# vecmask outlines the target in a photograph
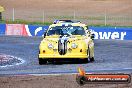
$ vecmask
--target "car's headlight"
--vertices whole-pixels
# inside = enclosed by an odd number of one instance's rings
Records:
[[[53,49],[54,48],[53,44],[49,43],[48,46],[49,49]]]
[[[73,43],[72,43],[71,47],[74,49],[78,47],[77,44]]]

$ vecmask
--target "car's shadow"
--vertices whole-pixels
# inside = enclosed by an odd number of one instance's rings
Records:
[[[77,61],[55,61],[53,62],[49,62],[45,65],[57,65],[70,64],[84,64],[93,63],[89,61],[90,62]]]
[[[44,65],[57,65],[70,64],[85,64],[92,63],[90,60],[86,61],[87,60],[77,59],[73,59],[65,58],[63,59],[52,59],[48,60],[46,64],[41,64]]]

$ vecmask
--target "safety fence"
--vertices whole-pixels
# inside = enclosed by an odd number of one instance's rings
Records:
[[[65,11],[67,10],[61,11],[56,9],[55,11],[49,11],[49,10],[47,11],[43,10],[45,11],[39,10],[29,10],[23,9],[25,10],[18,10],[17,8],[13,8],[4,12],[3,13],[3,20],[15,22],[32,22],[36,23],[34,22],[45,23],[50,23],[57,19],[61,19],[62,20],[66,19],[73,20],[78,20],[84,23],[91,25],[103,25],[107,26],[105,25],[120,26],[131,26],[132,22],[132,19],[131,10],[128,10],[124,11],[124,9],[120,8],[119,11],[123,11],[120,13],[117,11],[119,10],[115,11],[109,12],[109,9],[107,13],[107,11],[98,12],[98,10],[89,9],[91,10],[89,13],[89,10],[83,11],[78,11],[78,10],[73,11],[69,10],[71,11]]]
[[[43,36],[44,32],[48,29],[49,26],[43,26],[33,25],[17,24],[0,24],[0,35],[13,35],[28,36]],[[132,28],[124,27],[98,27],[90,26],[89,28],[95,35],[95,39],[112,39],[127,40],[132,40]]]

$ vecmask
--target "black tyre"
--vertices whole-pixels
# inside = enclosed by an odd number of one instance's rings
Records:
[[[88,58],[84,58],[86,59],[82,59],[83,64],[84,63],[88,63]]]
[[[90,62],[94,62],[94,57],[88,59],[90,59]]]
[[[47,59],[45,59],[39,58],[39,55],[38,58],[40,66],[41,65],[46,64],[47,63]],[[40,55],[40,50],[39,53]]]
[[[39,58],[39,64],[42,65],[47,63],[47,59],[45,59]]]
[[[86,54],[90,57],[87,58],[91,61],[89,62],[92,62],[94,61],[94,57],[91,57],[90,54],[90,49],[88,45],[88,52],[87,50],[88,54]]]

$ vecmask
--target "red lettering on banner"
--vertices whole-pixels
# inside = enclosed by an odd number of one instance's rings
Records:
[[[26,33],[25,25],[23,24],[6,24],[6,35],[16,35],[27,36],[27,31]]]

